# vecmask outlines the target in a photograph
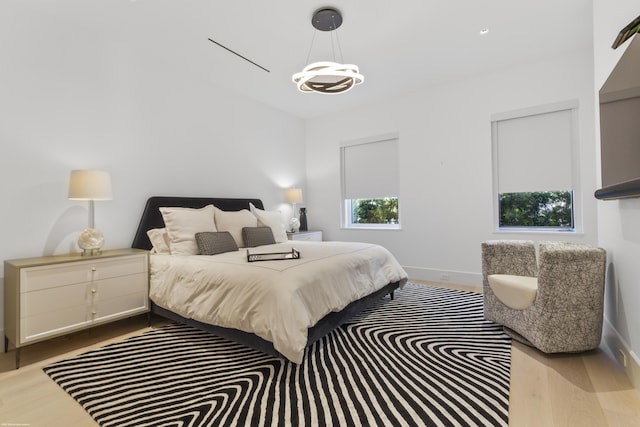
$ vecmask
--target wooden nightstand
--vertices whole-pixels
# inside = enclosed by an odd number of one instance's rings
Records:
[[[20,351],[23,346],[149,311],[148,285],[148,251],[134,249],[109,250],[95,256],[82,256],[78,254],[11,260],[5,261],[5,353],[11,342],[16,349],[16,369],[20,364]]]
[[[304,241],[323,241],[322,231],[300,231],[295,233],[287,232],[287,236],[289,240]]]

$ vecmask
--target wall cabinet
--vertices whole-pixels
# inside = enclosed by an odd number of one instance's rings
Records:
[[[47,339],[149,311],[148,284],[148,251],[130,249],[106,251],[96,256],[67,255],[13,260],[5,261],[5,352],[11,343],[16,349],[16,367],[20,367],[20,347]]]

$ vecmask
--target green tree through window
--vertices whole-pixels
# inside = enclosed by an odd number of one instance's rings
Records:
[[[570,229],[574,228],[573,214],[572,191],[546,191],[544,192],[534,192],[504,193],[499,195],[499,227],[546,227]]]
[[[352,224],[398,224],[398,198],[381,198],[379,199],[358,199],[352,200]]]

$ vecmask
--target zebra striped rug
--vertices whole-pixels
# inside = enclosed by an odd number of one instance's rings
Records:
[[[187,326],[170,325],[46,367],[45,372],[81,405],[102,426],[494,426],[508,426],[510,340],[499,326],[483,320],[481,295],[471,293],[409,284],[397,292],[395,300],[384,299],[309,348],[302,365],[298,365],[269,356]]]

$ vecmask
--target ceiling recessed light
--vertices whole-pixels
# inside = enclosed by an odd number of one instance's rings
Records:
[[[486,35],[489,31],[489,29],[487,28],[482,28],[480,31],[480,35]]]

